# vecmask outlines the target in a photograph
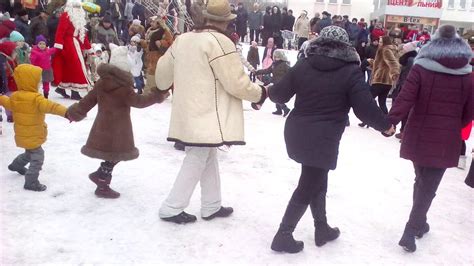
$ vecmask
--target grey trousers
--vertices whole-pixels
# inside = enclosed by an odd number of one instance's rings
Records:
[[[173,187],[169,195],[162,205],[159,211],[160,218],[168,218],[180,214],[189,205],[190,199],[198,182],[200,182],[201,188],[201,217],[207,217],[217,212],[221,207],[221,193],[219,169],[217,155],[217,148],[197,147],[186,147],[186,154],[180,171],[176,179]]]
[[[38,182],[39,173],[42,169],[42,166],[44,162],[44,151],[41,146],[37,148],[29,150],[28,149],[23,153],[17,156],[12,163],[13,168],[20,168],[25,167],[28,163],[30,164],[25,175],[25,184],[28,185]]]

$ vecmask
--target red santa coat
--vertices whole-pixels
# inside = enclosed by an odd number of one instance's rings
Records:
[[[74,36],[75,29],[69,18],[68,14],[65,11],[60,18],[56,34],[54,47],[58,49],[53,59],[52,65],[54,76],[54,84],[56,84],[63,89],[82,90],[91,88],[91,83],[88,77],[83,54],[83,51],[92,49],[86,33],[83,43],[78,36]]]

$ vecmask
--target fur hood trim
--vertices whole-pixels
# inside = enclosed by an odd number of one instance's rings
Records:
[[[465,41],[460,38],[449,39],[445,38],[439,38],[430,42],[421,48],[416,59],[429,59],[437,61],[444,59],[453,59],[455,58],[464,59],[468,65],[471,60],[472,56],[472,51],[469,45]]]
[[[318,38],[311,42],[310,42],[305,52],[306,58],[311,56],[316,55],[324,56],[340,60],[345,62],[352,63],[356,63],[360,64],[360,58],[358,54],[355,49],[348,44],[330,39],[326,38]]]
[[[102,64],[98,67],[97,72],[100,76],[100,80],[104,80],[104,85],[102,89],[106,91],[111,91],[116,89],[120,87],[133,87],[133,76],[128,72],[124,71],[117,67],[109,64]]]
[[[454,75],[464,75],[471,74],[472,72],[472,68],[469,64],[461,68],[457,69],[452,69],[445,66],[441,64],[434,60],[427,58],[416,58],[414,64],[417,64],[428,70],[436,72]]]

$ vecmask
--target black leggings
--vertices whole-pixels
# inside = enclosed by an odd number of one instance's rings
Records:
[[[302,165],[302,170],[298,185],[294,192],[292,196],[291,201],[298,204],[306,205],[310,205],[313,217],[316,222],[326,222],[326,196],[328,184],[328,172],[329,170]]]
[[[392,87],[391,85],[379,84],[372,84],[371,88],[371,92],[374,99],[378,97],[379,108],[386,114],[388,114],[388,109],[386,105],[386,100],[390,91]]]
[[[436,192],[444,174],[447,168],[437,168],[423,167],[418,165],[414,165],[416,175],[413,194],[413,204],[408,223],[409,226],[414,229],[419,230],[423,227],[427,220],[427,214],[431,205],[432,201],[436,195]]]

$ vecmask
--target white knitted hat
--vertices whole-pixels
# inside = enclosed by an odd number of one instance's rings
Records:
[[[124,71],[129,72],[131,71],[130,61],[131,61],[128,56],[128,51],[127,47],[123,46],[118,46],[114,44],[109,44],[109,49],[110,47],[111,53],[110,64],[115,66]]]

